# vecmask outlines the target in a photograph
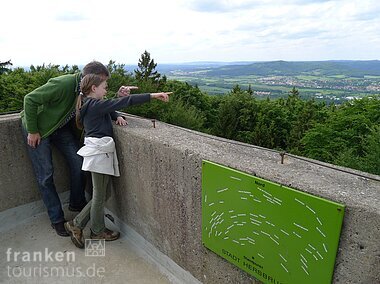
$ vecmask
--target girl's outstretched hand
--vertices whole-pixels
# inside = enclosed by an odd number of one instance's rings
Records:
[[[169,101],[169,95],[173,93],[174,92],[162,92],[158,93],[151,93],[151,98],[157,99],[162,101],[167,102]]]

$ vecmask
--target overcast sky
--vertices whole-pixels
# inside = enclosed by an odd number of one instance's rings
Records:
[[[147,50],[157,63],[175,63],[199,61],[260,61],[283,60],[294,61],[309,60],[357,60],[380,59],[380,0],[200,0],[71,0],[13,0],[2,2],[0,22],[0,62],[10,60],[16,66],[42,65],[40,64],[80,65],[96,59],[106,64],[110,60],[126,64],[136,64],[142,53]]]

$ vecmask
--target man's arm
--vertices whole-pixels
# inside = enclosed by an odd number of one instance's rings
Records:
[[[41,106],[49,104],[53,99],[55,94],[59,93],[59,84],[54,80],[49,80],[47,83],[34,90],[28,94],[24,98],[24,112],[25,126],[28,133],[28,145],[35,147],[40,143],[41,137],[39,131],[37,119],[38,115],[38,111]]]

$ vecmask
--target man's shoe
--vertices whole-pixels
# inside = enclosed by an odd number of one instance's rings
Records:
[[[76,247],[80,248],[84,248],[84,242],[82,229],[81,229],[73,224],[73,221],[63,223],[66,230],[70,235],[72,241]]]
[[[68,207],[69,211],[76,212],[81,212],[82,210],[86,205],[86,204],[81,205],[83,206],[75,206],[69,205]]]
[[[120,237],[120,233],[118,232],[113,231],[106,228],[103,232],[99,234],[94,234],[91,230],[90,238],[93,239],[104,239],[106,241],[112,241],[118,239]]]
[[[67,237],[69,236],[68,232],[66,231],[64,225],[64,221],[54,224],[51,224],[53,229],[55,229],[56,233],[60,236]]]

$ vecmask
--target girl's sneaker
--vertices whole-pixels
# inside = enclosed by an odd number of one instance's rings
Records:
[[[120,237],[120,233],[118,232],[113,231],[106,228],[104,231],[98,234],[94,234],[91,230],[90,238],[93,239],[103,239],[106,241],[112,241],[117,239]]]
[[[64,226],[65,226],[66,231],[70,234],[71,239],[75,246],[79,248],[84,248],[84,242],[82,229],[81,229],[73,224],[73,221],[68,221],[70,222],[65,222]]]

